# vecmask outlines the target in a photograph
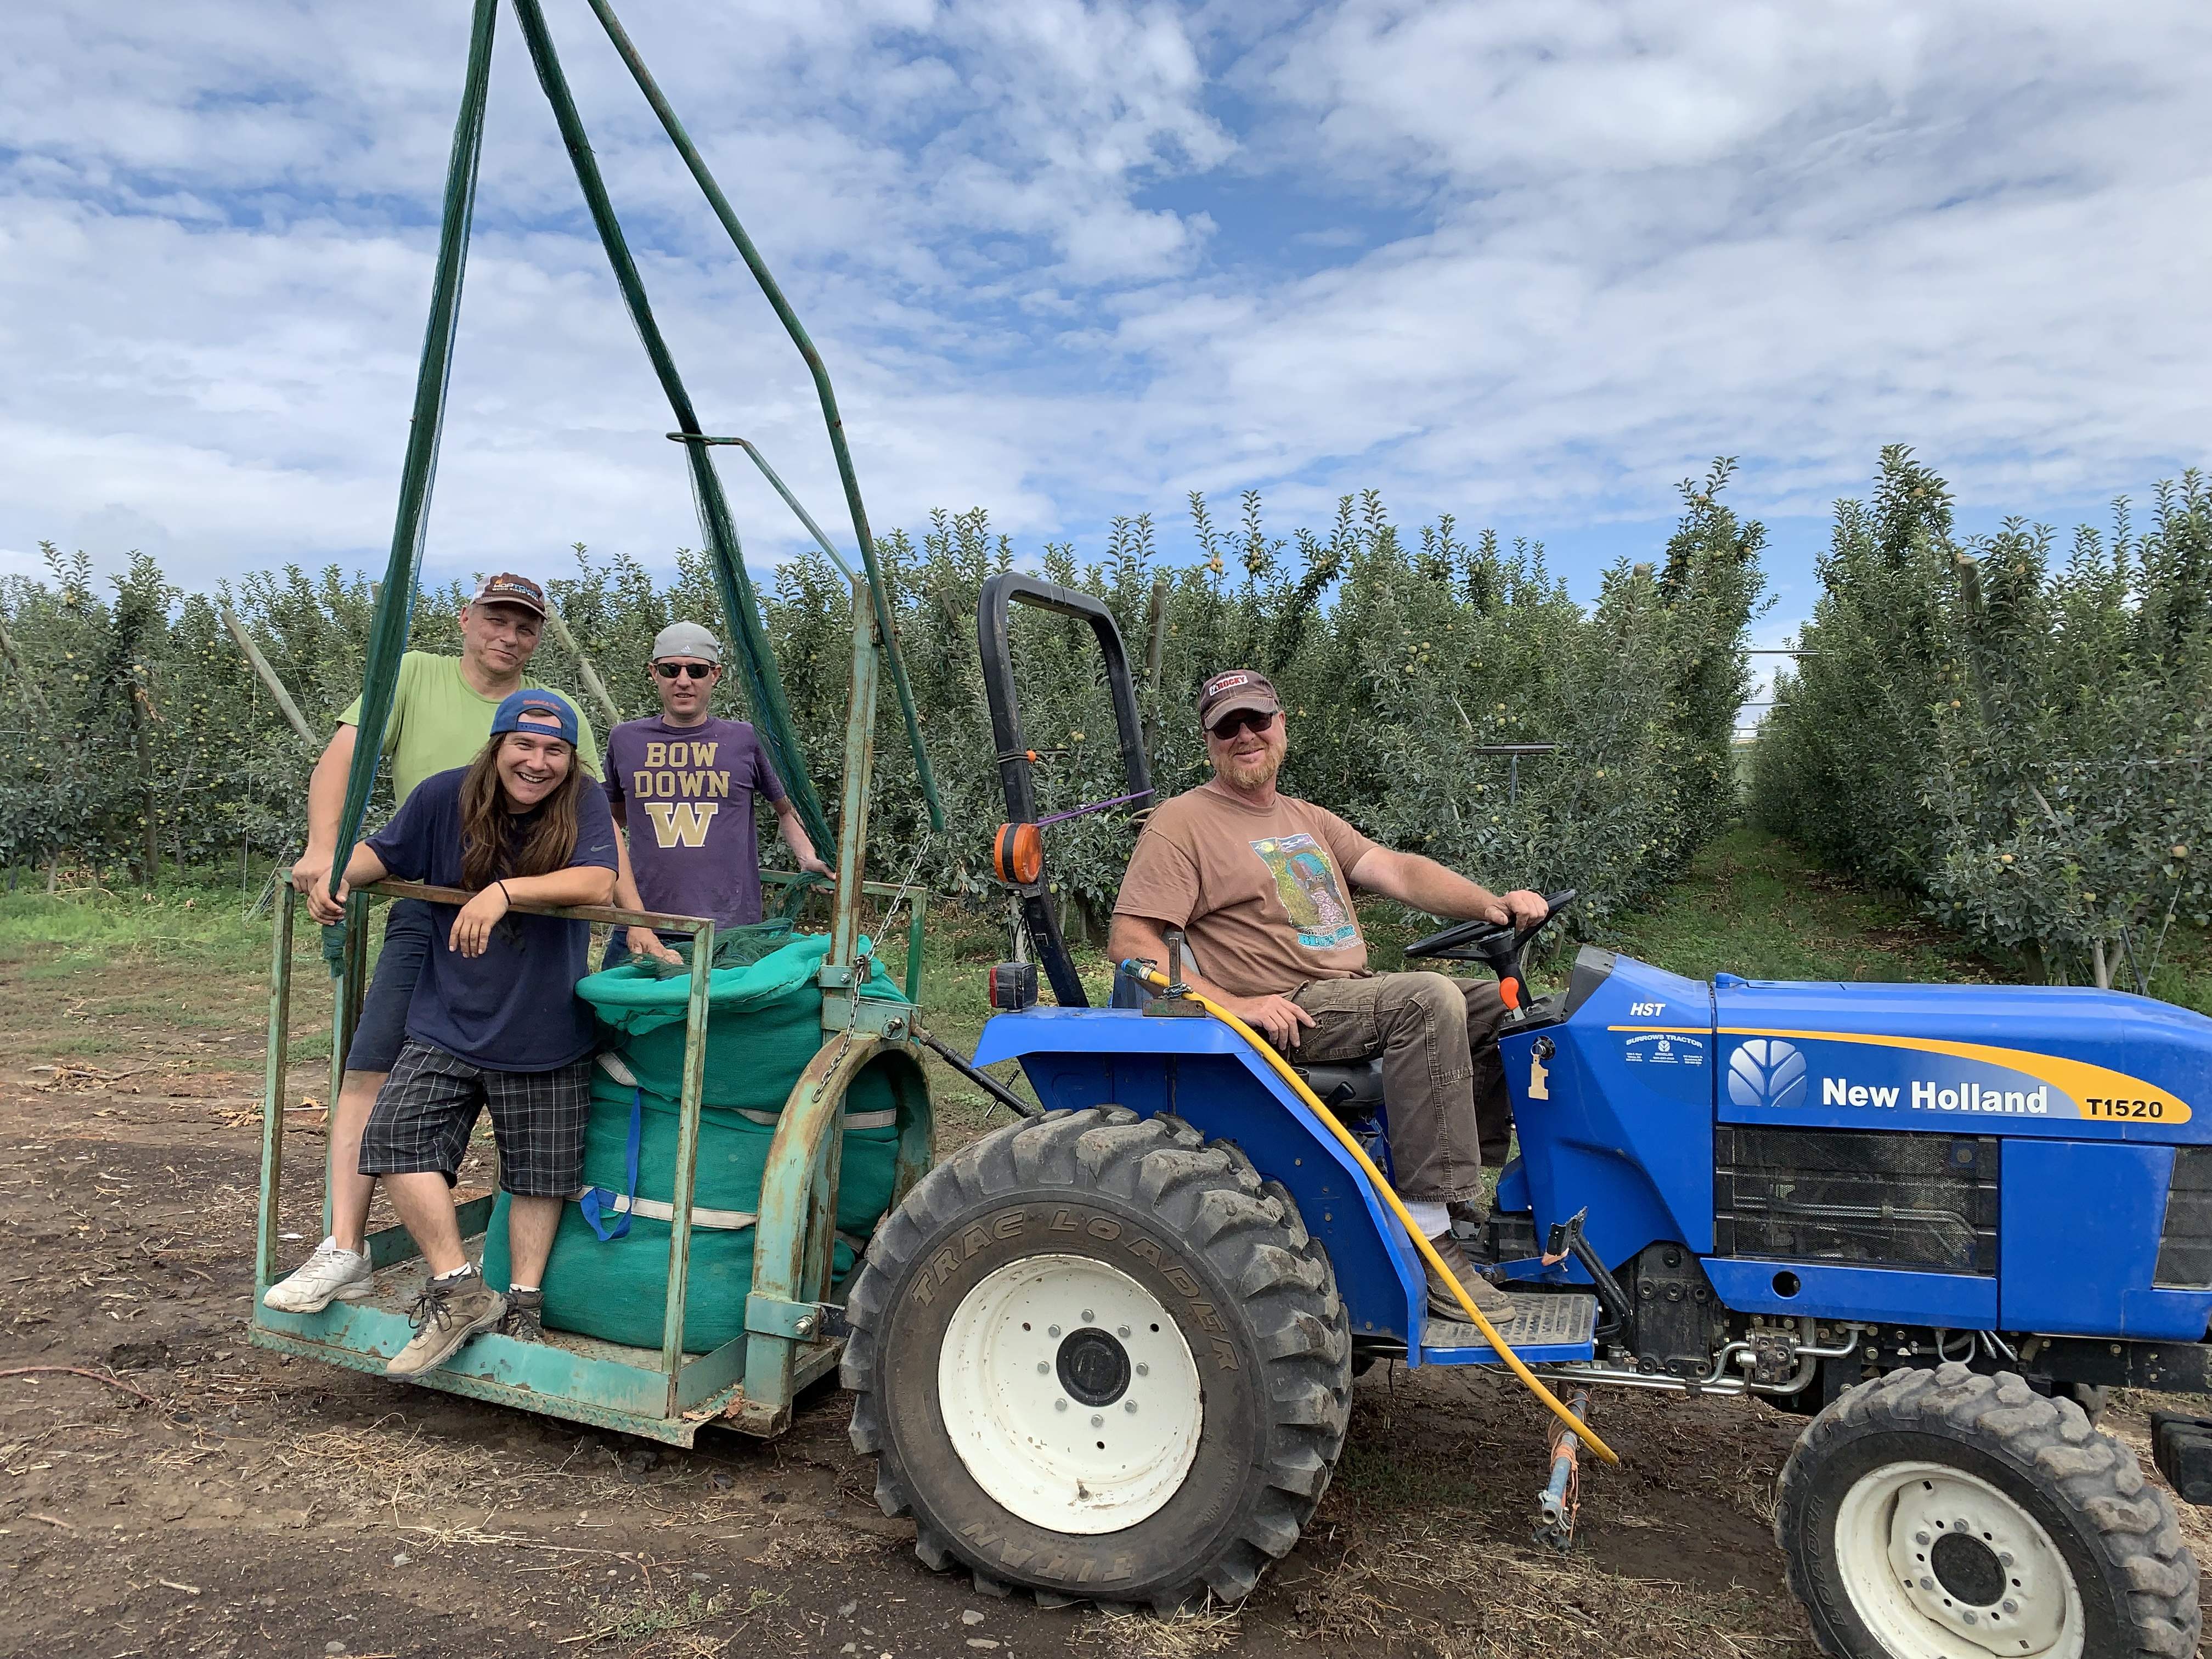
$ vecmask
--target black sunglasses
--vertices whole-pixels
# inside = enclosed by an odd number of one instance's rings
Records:
[[[1233,712],[1209,728],[1212,736],[1219,741],[1231,741],[1242,732],[1248,730],[1255,733],[1266,731],[1274,720],[1276,713],[1245,710]]]
[[[704,679],[717,671],[716,665],[691,663],[655,663],[652,666],[663,679],[673,680],[682,675],[696,680]]]

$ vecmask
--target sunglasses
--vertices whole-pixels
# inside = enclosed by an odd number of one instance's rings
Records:
[[[656,663],[653,665],[655,672],[663,679],[673,680],[681,676],[702,681],[718,671],[715,665],[689,663]]]
[[[1231,713],[1210,728],[1212,737],[1222,741],[1231,741],[1244,730],[1257,733],[1268,730],[1275,718],[1275,714],[1246,710]]]

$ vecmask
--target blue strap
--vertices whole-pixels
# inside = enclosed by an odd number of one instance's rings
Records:
[[[641,1087],[634,1091],[627,1150],[627,1194],[617,1223],[611,1230],[601,1223],[610,1201],[618,1196],[607,1189],[595,1186],[586,1188],[580,1203],[584,1216],[601,1242],[610,1242],[627,1236],[632,1218],[628,1205],[634,1200],[637,1188],[641,1135]]]

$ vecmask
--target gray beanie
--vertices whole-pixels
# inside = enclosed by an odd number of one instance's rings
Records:
[[[672,657],[694,658],[720,665],[722,647],[714,635],[700,624],[681,620],[660,630],[653,641],[652,659],[656,661]]]

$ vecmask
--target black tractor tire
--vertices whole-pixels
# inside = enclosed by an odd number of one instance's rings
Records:
[[[1208,1142],[1183,1120],[1107,1107],[1053,1113],[991,1133],[931,1172],[877,1231],[846,1305],[851,1332],[841,1378],[855,1396],[851,1441],[878,1459],[877,1500],[886,1515],[915,1519],[917,1556],[933,1571],[964,1567],[986,1594],[1024,1587],[1048,1607],[1078,1601],[1170,1612],[1204,1599],[1241,1600],[1270,1562],[1291,1551],[1325,1489],[1344,1444],[1351,1395],[1349,1323],[1325,1249],[1309,1236],[1289,1192],[1261,1176],[1235,1145]],[[988,1492],[956,1443],[939,1393],[940,1358],[1007,1279],[993,1275],[1032,1261],[1042,1276],[1072,1255],[1070,1272],[1120,1273],[1166,1310],[1188,1352],[1170,1366],[1189,1384],[1164,1396],[1190,1451],[1184,1474],[1165,1473],[1155,1511],[1109,1531],[1060,1530],[1018,1514]],[[1039,1396],[1072,1388],[1064,1346],[1059,1379],[1039,1379]],[[1010,1399],[1012,1381],[966,1390],[972,1399]],[[1026,1355],[984,1375],[1010,1378],[1030,1369]],[[953,1402],[965,1425],[981,1408]]]
[[[2092,1426],[2100,1425],[2108,1407],[2111,1389],[2107,1386],[2081,1383],[2063,1383],[2054,1389],[2054,1396],[2071,1399],[2083,1412]]]
[[[1981,1375],[1954,1361],[1934,1370],[1900,1370],[1852,1389],[1823,1411],[1800,1437],[1780,1476],[1776,1527],[1792,1591],[1807,1609],[1821,1650],[1839,1659],[1976,1659],[2009,1650],[2079,1659],[2188,1659],[2198,1651],[2198,1570],[2164,1493],[2148,1485],[2131,1450],[2094,1429],[2073,1400],[2039,1395],[2017,1374]]]

